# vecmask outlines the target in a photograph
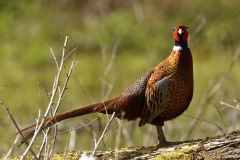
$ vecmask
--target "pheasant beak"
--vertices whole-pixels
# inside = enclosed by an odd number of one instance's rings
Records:
[[[179,27],[178,32],[181,36],[183,32],[184,32],[181,27],[180,29]]]

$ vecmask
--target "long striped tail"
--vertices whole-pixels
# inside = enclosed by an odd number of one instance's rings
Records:
[[[48,119],[44,120],[41,130],[43,130],[63,120],[72,118],[88,114],[97,112],[104,113],[112,114],[114,109],[113,109],[116,104],[118,100],[118,96],[117,98],[103,102],[92,104],[82,107],[69,111],[62,113]],[[33,137],[35,130],[34,130],[37,125],[40,125],[41,122],[37,123],[30,126],[20,131],[22,132],[26,132],[24,131],[33,130],[24,138],[27,140],[28,140]],[[20,145],[24,142],[22,141]],[[16,134],[18,134],[17,132]]]

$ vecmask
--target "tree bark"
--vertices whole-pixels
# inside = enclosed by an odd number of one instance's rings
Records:
[[[149,159],[156,160],[182,159],[186,160],[190,159],[197,160],[213,160],[236,159],[240,159],[240,129],[227,134],[210,138],[192,140],[184,141],[179,144],[165,147],[155,150],[155,146],[151,146],[145,147],[144,146],[121,148],[117,152],[113,149],[106,150],[102,151],[97,151],[95,155],[96,160],[114,159],[123,160],[132,159],[145,160]],[[51,159],[66,159],[77,160],[81,157],[83,158],[79,160],[86,160],[83,156],[85,153],[85,158],[90,157],[87,155],[91,155],[91,151],[82,152],[84,151],[73,151],[65,153],[55,153]],[[27,157],[30,158],[32,157]],[[90,159],[93,160],[95,159]]]

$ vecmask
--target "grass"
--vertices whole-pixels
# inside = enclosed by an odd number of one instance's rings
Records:
[[[189,44],[193,53],[195,86],[193,100],[186,114],[194,116],[201,100],[216,84],[230,63],[232,57],[240,43],[239,33],[236,28],[240,25],[239,6],[233,0],[227,1],[194,1],[186,0],[180,3],[176,0],[169,2],[146,1],[121,2],[117,3],[109,0],[104,4],[96,4],[92,2],[70,2],[60,1],[56,3],[52,1],[41,2],[27,1],[22,1],[17,4],[10,2],[0,2],[1,9],[0,14],[0,40],[1,44],[0,51],[1,55],[0,64],[0,86],[7,85],[15,88],[1,87],[0,96],[7,105],[21,127],[27,126],[33,123],[39,110],[44,108],[39,95],[38,84],[46,106],[47,100],[43,84],[50,90],[56,72],[56,68],[49,49],[51,46],[59,59],[65,35],[72,37],[68,50],[78,45],[80,47],[69,59],[79,61],[68,87],[68,97],[59,111],[63,111],[103,100],[102,84],[99,79],[103,77],[110,82],[114,79],[114,86],[109,98],[112,98],[120,94],[131,84],[146,72],[150,70],[170,54],[173,44],[171,28],[180,22],[189,26]],[[220,102],[222,98],[226,102],[234,104],[233,99],[239,98],[239,70],[240,64],[238,60],[227,81],[220,89],[215,96],[207,105],[201,118],[217,123],[227,132],[238,128],[237,120],[230,116],[235,110],[221,106]],[[143,145],[144,141],[149,138],[145,145],[156,144],[155,129],[152,135],[147,134],[152,127],[146,126],[137,128],[138,121],[126,123],[127,128],[130,132],[132,145]],[[166,137],[171,140],[179,140],[191,122],[192,118],[181,116],[175,120],[166,123]],[[6,131],[0,133],[2,144],[0,151],[2,156],[6,153],[14,140],[8,138],[15,132],[15,128],[9,120],[3,108],[0,108],[2,113],[0,126]],[[188,139],[217,135],[222,133],[215,126],[201,121]],[[92,146],[92,137],[87,130],[78,130],[75,150],[90,150]],[[79,120],[86,123],[97,116],[101,117],[101,125],[104,126],[106,119],[105,115],[95,114],[74,119],[64,124],[67,130],[71,126],[80,126]],[[113,45],[120,40],[112,70],[105,78],[103,74],[111,55]],[[115,135],[118,129],[114,129],[105,139],[107,147],[114,147]],[[67,136],[62,135],[56,140],[58,144],[66,144]],[[22,148],[14,148],[13,155],[18,155],[22,153]],[[106,58],[104,61],[101,50],[104,46],[106,50]],[[99,124],[94,123],[92,129],[98,133]],[[63,145],[55,146],[55,151],[63,151]],[[121,146],[126,146],[127,141],[124,137],[121,142]],[[218,108],[223,118],[223,122],[219,114],[214,106]],[[115,121],[110,128],[116,126]],[[70,60],[65,66],[70,66]],[[137,9],[136,13],[133,8]]]

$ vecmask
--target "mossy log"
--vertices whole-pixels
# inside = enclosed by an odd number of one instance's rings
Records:
[[[136,159],[141,160],[149,159],[156,160],[165,160],[178,159],[187,160],[191,159],[198,160],[210,160],[214,159],[215,160],[220,159],[218,160],[229,159],[240,159],[240,129],[227,134],[210,138],[192,140],[184,141],[179,144],[161,148],[154,151],[155,146],[150,146],[146,147],[142,146],[122,148],[117,151],[110,149],[101,151],[97,151],[94,157],[97,160],[102,160],[115,159],[117,155],[118,160]],[[54,153],[51,159],[55,160],[55,159],[59,160],[63,159],[74,160],[79,160],[84,160],[88,159],[89,155],[91,155],[91,151],[68,151],[70,152]],[[26,159],[31,159],[34,158],[30,156]],[[18,159],[21,157],[15,157],[14,159]]]

